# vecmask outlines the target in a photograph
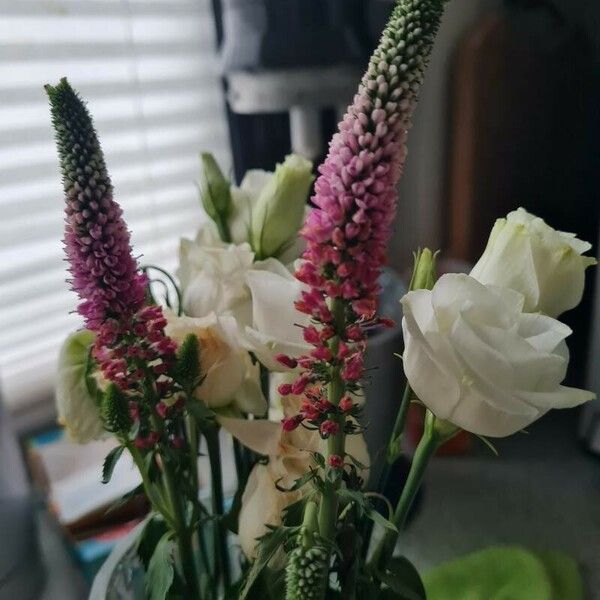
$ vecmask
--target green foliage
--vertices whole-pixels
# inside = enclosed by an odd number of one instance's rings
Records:
[[[261,574],[277,551],[285,545],[286,541],[298,532],[299,527],[269,527],[269,531],[265,535],[260,538],[257,551],[257,557],[246,574],[244,582],[240,591],[239,600],[244,600],[249,599],[251,590]]]
[[[163,518],[155,514],[151,514],[146,520],[145,524],[138,537],[136,543],[136,548],[138,556],[143,565],[146,571],[153,554],[158,543],[168,530],[167,525]]]
[[[339,490],[338,494],[341,500],[354,503],[357,511],[357,516],[359,519],[364,516],[380,526],[391,531],[397,532],[397,528],[392,522],[387,519],[371,506],[369,499],[360,490],[351,490],[344,488]]]
[[[124,450],[124,445],[119,445],[111,450],[104,460],[102,471],[102,483],[106,484],[110,482],[115,467]]]
[[[174,567],[174,544],[170,532],[164,534],[157,544],[148,564],[145,583],[146,593],[148,600],[165,600],[173,582],[175,574]]]
[[[394,557],[387,561],[387,567],[385,571],[377,573],[378,579],[390,589],[393,595],[389,597],[395,600],[426,600],[426,595],[423,583],[418,572],[409,560],[404,557]]]

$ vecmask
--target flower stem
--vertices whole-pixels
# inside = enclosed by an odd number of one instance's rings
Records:
[[[192,537],[188,526],[187,525],[180,496],[179,496],[171,468],[168,461],[164,461],[162,470],[165,487],[172,514],[174,514],[175,532],[183,570],[188,588],[193,595],[192,597],[200,597],[200,587],[198,573],[192,543]]]
[[[320,534],[326,540],[333,541],[337,526],[339,499],[337,494],[341,479],[337,477],[332,481],[326,479],[323,490],[318,519]],[[345,455],[345,417],[337,412],[329,415],[338,425],[338,431],[327,439],[327,457],[338,456],[343,459]],[[341,375],[341,368],[337,366],[332,368],[331,379],[328,386],[328,401],[336,407],[345,393],[345,385]],[[345,308],[342,301],[337,299],[332,301],[331,310],[337,332],[343,332],[345,324]],[[331,340],[331,348],[333,355],[337,353],[340,338],[336,336]]]
[[[399,533],[403,528],[415,498],[422,482],[423,477],[430,460],[445,438],[439,434],[435,427],[435,416],[428,410],[425,419],[425,426],[423,435],[415,451],[408,476],[392,520],[397,530],[386,529],[385,534],[376,547],[369,564],[376,571],[385,568],[385,563],[392,555]]]
[[[219,439],[219,426],[210,424],[204,430],[204,435],[207,443],[207,447],[211,471],[212,492],[211,499],[213,511],[213,515],[216,520],[214,527],[214,546],[216,561],[220,568],[225,589],[230,586],[230,572],[229,555],[227,541],[227,532],[222,522],[222,517],[224,513],[224,499],[222,469]]]

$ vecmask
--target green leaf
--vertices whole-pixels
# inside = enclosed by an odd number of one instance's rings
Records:
[[[378,572],[378,577],[382,583],[388,586],[394,595],[382,596],[384,598],[389,596],[390,600],[426,600],[426,593],[419,573],[409,560],[404,557],[393,557],[388,562],[387,570],[384,573]]]
[[[279,485],[279,480],[276,481],[275,484],[276,489],[281,492],[291,492],[296,491],[300,489],[309,482],[314,479],[316,475],[316,471],[311,470],[304,474],[300,477],[295,480],[290,488],[286,488]]]
[[[367,506],[365,509],[365,515],[370,519],[376,524],[392,531],[397,532],[396,526],[382,515],[378,511]]]
[[[297,532],[298,528],[281,527],[270,528],[270,531],[259,539],[258,554],[255,560],[246,575],[245,581],[239,595],[239,600],[246,600],[249,596],[250,591],[260,575],[276,552],[287,540],[292,535]]]
[[[157,514],[152,514],[147,517],[145,525],[140,532],[136,542],[136,549],[138,556],[144,567],[147,571],[151,559],[159,542],[168,530],[166,523],[162,517]]]
[[[203,429],[206,425],[208,420],[212,424],[214,424],[214,412],[204,405],[204,403],[199,400],[192,399],[192,400],[187,402],[186,407],[187,409],[197,422],[200,428]]]
[[[102,471],[102,483],[106,484],[110,482],[115,467],[124,450],[124,445],[119,445],[111,450],[104,460]]]
[[[129,492],[125,494],[118,500],[111,504],[105,511],[105,515],[108,515],[112,513],[125,505],[128,501],[137,496],[144,493],[144,487],[142,483]]]
[[[312,492],[289,505],[284,508],[282,512],[282,519],[285,526],[299,526],[302,524],[306,502],[314,496],[314,492]]]
[[[162,537],[158,543],[149,562],[147,571],[145,584],[148,600],[165,600],[168,592],[174,580],[173,552],[174,548],[174,543],[170,537],[170,532],[166,532]]]

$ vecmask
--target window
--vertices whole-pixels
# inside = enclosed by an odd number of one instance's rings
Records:
[[[4,400],[11,409],[21,409],[50,395],[58,348],[68,332],[82,325],[79,316],[72,313],[77,299],[64,282],[66,274],[62,248],[63,197],[44,84],[55,83],[64,75],[85,98],[94,117],[115,187],[115,196],[123,208],[140,262],[175,268],[178,238],[193,235],[202,219],[194,183],[200,150],[211,150],[225,167],[230,164],[226,127],[215,45],[214,24],[209,0],[0,0],[0,375]]]

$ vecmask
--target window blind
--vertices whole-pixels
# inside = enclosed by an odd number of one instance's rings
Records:
[[[118,200],[131,230],[134,249],[142,264],[156,264],[171,270],[175,267],[178,238],[193,235],[202,219],[195,184],[198,151],[209,149],[226,168],[230,162],[210,0],[0,0],[0,376],[4,400],[10,408],[22,408],[51,394],[58,349],[66,334],[82,325],[81,317],[72,313],[77,299],[64,282],[67,275],[62,247],[63,195],[44,85],[66,76],[88,102],[100,136]]]

